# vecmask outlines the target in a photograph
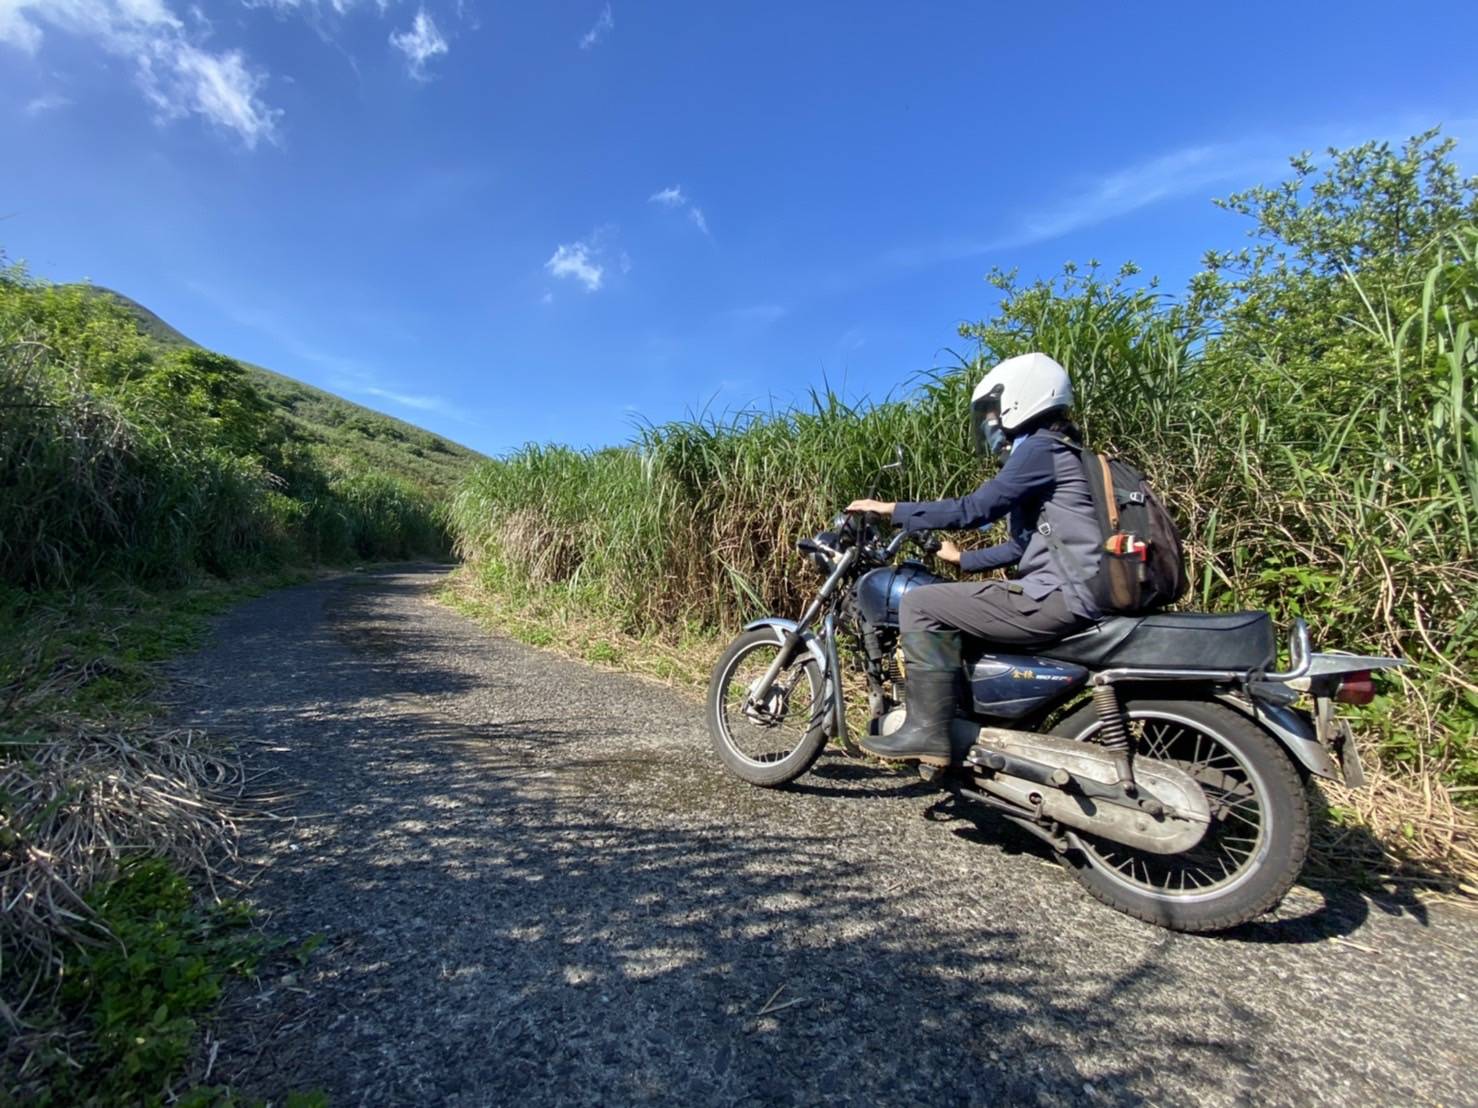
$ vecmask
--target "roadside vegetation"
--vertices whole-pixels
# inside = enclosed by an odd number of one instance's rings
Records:
[[[1241,250],[1211,251],[1185,289],[1171,294],[1127,264],[1112,273],[1095,262],[1034,282],[997,270],[988,279],[999,295],[989,317],[958,328],[962,347],[952,364],[924,374],[895,398],[852,404],[827,391],[792,409],[718,415],[644,427],[630,444],[591,452],[537,445],[479,465],[458,488],[450,522],[470,567],[459,586],[460,602],[532,637],[611,663],[640,657],[653,676],[690,682],[707,667],[725,634],[762,611],[797,611],[816,582],[792,546],[852,498],[872,490],[895,442],[907,449],[907,471],[881,479],[883,498],[960,495],[981,478],[966,441],[968,393],[987,365],[1033,348],[1049,352],[1072,372],[1089,441],[1139,460],[1175,510],[1189,541],[1195,587],[1188,604],[1206,609],[1267,608],[1283,621],[1303,615],[1320,643],[1352,650],[1397,653],[1412,663],[1362,715],[1361,740],[1376,783],[1362,794],[1331,787],[1322,848],[1325,865],[1450,889],[1477,886],[1478,718],[1478,417],[1478,180],[1460,176],[1449,143],[1431,131],[1396,149],[1382,142],[1293,159],[1288,179],[1217,202],[1243,219],[1251,240]]]
[[[138,307],[90,288],[48,286],[14,266],[0,268],[0,903],[0,1021],[6,1028],[4,1102],[147,1104],[178,1090],[180,1071],[199,1043],[195,1025],[231,973],[249,973],[269,947],[248,933],[218,869],[230,851],[236,825],[262,803],[229,750],[201,733],[168,727],[159,719],[157,663],[198,641],[209,615],[252,591],[302,578],[316,566],[448,555],[442,491],[471,455],[426,433],[306,389],[296,407],[283,398],[295,385],[182,341],[163,342],[138,329]],[[416,470],[421,439],[447,469]],[[344,429],[350,418],[364,421],[366,433]],[[348,412],[337,426],[319,421]]]

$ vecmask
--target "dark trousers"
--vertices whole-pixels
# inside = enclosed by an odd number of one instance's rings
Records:
[[[1031,646],[1057,639],[1088,625],[1090,621],[1075,615],[1068,610],[1060,589],[1039,600],[1032,599],[1014,582],[991,580],[982,582],[952,582],[927,585],[905,592],[900,613],[900,632],[957,630],[990,643],[1005,646]]]

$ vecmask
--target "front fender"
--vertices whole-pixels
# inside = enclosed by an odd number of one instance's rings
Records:
[[[821,668],[825,679],[830,683],[832,676],[826,651],[817,636],[808,630],[802,633],[802,642],[813,658]],[[794,631],[798,628],[798,623],[793,620],[777,617],[769,617],[751,622],[744,627],[745,632],[767,626],[777,629],[781,634],[777,641],[783,641],[784,634]]]
[[[1302,715],[1290,707],[1271,704],[1236,693],[1223,693],[1216,698],[1267,729],[1293,757],[1296,763],[1317,777],[1343,782],[1344,777],[1337,767],[1326,747],[1318,741],[1313,725]]]

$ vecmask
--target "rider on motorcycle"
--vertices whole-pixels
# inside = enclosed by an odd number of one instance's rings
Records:
[[[849,504],[847,511],[889,514],[894,524],[910,530],[983,528],[1004,517],[1009,521],[1006,540],[987,549],[962,552],[951,542],[943,543],[937,556],[971,573],[1017,565],[1016,579],[939,583],[911,590],[904,595],[900,616],[900,638],[906,669],[906,721],[895,733],[863,738],[860,745],[878,757],[946,764],[951,760],[950,724],[956,714],[963,632],[1003,648],[1037,645],[1063,637],[1093,622],[1100,614],[1088,584],[1098,571],[1102,538],[1090,490],[1078,453],[1063,439],[1082,440],[1078,430],[1067,418],[1074,394],[1066,369],[1044,353],[1030,353],[1002,361],[979,382],[972,395],[971,427],[976,453],[1003,460],[998,474],[964,497],[932,501],[891,503],[862,498]]]

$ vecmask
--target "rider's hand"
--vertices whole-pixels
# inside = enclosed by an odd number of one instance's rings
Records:
[[[962,552],[958,546],[949,540],[941,540],[938,549],[935,553],[935,557],[942,561],[958,566],[960,564]]]
[[[845,510],[850,513],[872,512],[890,517],[896,505],[892,502],[885,502],[872,499],[857,499],[850,503]]]

